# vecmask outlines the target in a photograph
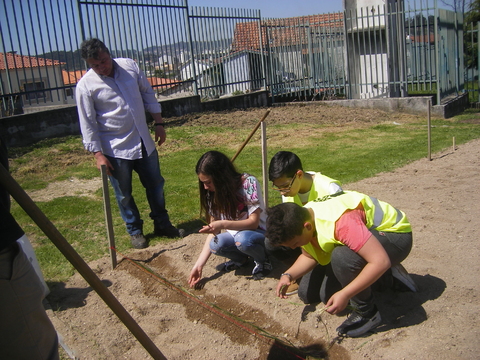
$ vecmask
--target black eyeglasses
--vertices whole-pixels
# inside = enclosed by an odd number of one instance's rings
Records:
[[[277,186],[273,184],[272,185],[272,189],[276,191],[283,191],[288,192],[291,188],[296,177],[297,173],[295,173],[290,182],[288,186],[284,187],[286,186],[280,185],[282,186]]]

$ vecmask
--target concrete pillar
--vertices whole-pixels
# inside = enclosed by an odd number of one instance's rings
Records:
[[[385,15],[389,8],[395,8],[400,2],[403,7],[403,0],[344,0],[344,7],[346,11],[346,51],[345,55],[347,66],[348,96],[355,99],[386,97],[401,97],[401,88],[398,84],[403,77],[402,73],[404,56],[398,41],[402,35],[398,33],[398,29],[402,27],[403,21],[399,23],[399,16],[390,17]],[[388,85],[394,82],[398,83],[395,85]]]

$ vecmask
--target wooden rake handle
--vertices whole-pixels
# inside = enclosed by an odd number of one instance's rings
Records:
[[[232,157],[231,162],[233,163],[234,161],[241,152],[246,145],[247,144],[258,129],[263,121],[264,121],[269,114],[271,110],[269,109],[267,109],[267,110],[260,121],[257,124],[250,134],[241,146],[235,155]]]
[[[73,248],[68,242],[16,181],[11,176],[4,166],[0,164],[0,185],[4,187],[17,202],[60,251],[112,310],[155,360],[166,360],[166,358],[121,304],[118,300],[101,281],[93,271]]]

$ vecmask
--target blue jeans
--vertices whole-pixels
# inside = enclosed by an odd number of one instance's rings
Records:
[[[219,234],[213,238],[210,243],[210,249],[214,254],[228,258],[237,263],[244,263],[248,258],[248,256],[252,257],[256,262],[263,264],[266,260],[266,255],[264,242],[265,238],[263,230],[243,230],[238,232],[233,236],[228,232],[226,232]]]
[[[114,168],[112,174],[109,178],[115,193],[122,218],[126,224],[127,232],[131,235],[141,234],[143,230],[143,222],[136,204],[132,195],[132,178],[133,170],[137,173],[142,184],[146,191],[146,196],[151,210],[150,216],[154,221],[155,225],[162,229],[171,226],[168,214],[165,207],[164,188],[164,179],[161,175],[158,154],[155,149],[149,156],[145,156],[141,159],[131,160],[120,159],[106,156]]]

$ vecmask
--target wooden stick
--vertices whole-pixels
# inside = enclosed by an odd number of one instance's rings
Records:
[[[250,134],[239,149],[236,154],[232,157],[231,161],[234,162],[234,161],[241,152],[246,145],[250,140],[251,138],[260,126],[261,124],[269,114],[271,110],[269,108],[265,113],[262,118],[257,124]]]
[[[97,276],[49,220],[15,180],[11,176],[4,166],[0,164],[0,183],[47,236],[67,259],[75,268],[106,303],[155,360],[166,360],[166,358],[121,304],[118,300],[101,281]]]
[[[109,238],[109,247],[112,265],[112,269],[115,269],[117,265],[117,262],[115,246],[115,242],[113,226],[111,211],[109,191],[108,184],[107,170],[106,165],[101,165],[102,184],[104,204],[104,209],[106,225],[108,240]]]

